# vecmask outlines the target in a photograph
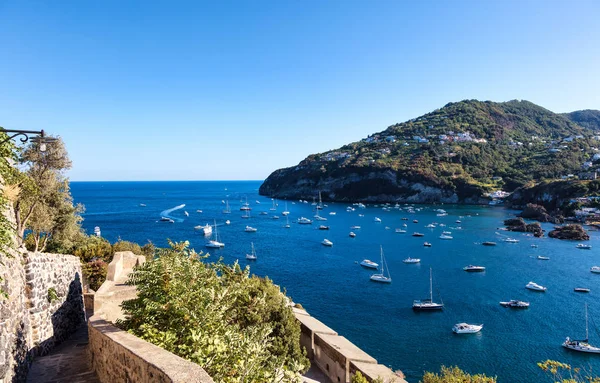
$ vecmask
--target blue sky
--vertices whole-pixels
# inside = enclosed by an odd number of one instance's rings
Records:
[[[74,164],[69,174],[72,180],[176,180],[263,179],[277,168],[295,165],[309,154],[330,150],[442,106],[449,102],[472,98],[497,101],[524,98],[557,112],[600,108],[600,2],[594,0],[552,1],[432,1],[138,1],[0,1],[0,126],[9,129],[43,129],[64,139]]]

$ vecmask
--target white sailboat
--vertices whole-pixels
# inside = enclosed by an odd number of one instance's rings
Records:
[[[380,246],[381,260],[381,269],[380,273],[371,275],[370,280],[376,282],[387,283],[391,283],[392,281],[389,271],[389,267],[387,271],[387,277],[385,274],[386,265],[384,256],[382,246]]]
[[[247,200],[247,198],[246,196],[245,202],[240,208],[240,210],[244,211],[244,210],[248,211],[252,209],[251,208]]]
[[[209,240],[205,245],[206,247],[211,248],[221,248],[225,246],[225,244],[221,242],[219,242],[218,232],[216,223],[216,219],[214,222],[214,238],[213,240]]]
[[[317,210],[319,210],[323,209],[323,207],[321,195],[321,191],[319,191],[319,201],[316,207]]]
[[[246,254],[246,259],[251,260],[257,260],[255,249],[252,241],[251,243],[251,254]]]
[[[588,353],[600,353],[600,348],[593,346],[588,343],[589,338],[588,329],[588,315],[587,302],[585,305],[586,329],[586,336],[584,340],[572,340],[568,336],[563,344],[563,347],[576,351]]]
[[[230,214],[231,212],[228,202],[228,199],[226,202],[226,206],[224,210],[221,212],[224,214]]]
[[[243,216],[242,214],[241,218],[247,219],[251,218],[250,211],[251,210],[245,210]]]
[[[413,310],[422,310],[426,311],[433,310],[443,310],[444,304],[442,303],[437,303],[433,301],[432,292],[432,270],[430,267],[430,294],[429,298],[425,299],[418,300],[414,300],[413,305]]]
[[[287,206],[287,200],[285,203],[285,210],[281,213],[284,217],[285,216],[289,215],[290,211],[289,213]]]
[[[286,214],[286,224],[282,227],[287,228],[291,228],[291,225],[289,223],[289,218]]]

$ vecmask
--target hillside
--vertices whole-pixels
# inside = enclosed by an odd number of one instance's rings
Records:
[[[467,100],[447,105],[423,116],[391,126],[364,139],[324,153],[310,155],[296,166],[274,171],[259,188],[260,194],[279,198],[312,199],[321,190],[324,200],[351,201],[389,201],[423,203],[443,202],[448,203],[480,203],[484,193],[495,190],[512,191],[533,181],[559,178],[568,174],[576,174],[582,171],[582,165],[592,157],[599,143],[594,140],[595,131],[584,128],[563,115],[554,113],[530,102],[515,100],[501,103]]]
[[[568,113],[562,115],[571,121],[585,128],[596,130],[600,130],[600,110],[581,110]]]

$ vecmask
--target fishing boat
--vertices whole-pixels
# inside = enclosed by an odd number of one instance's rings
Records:
[[[209,241],[205,244],[206,247],[211,248],[221,248],[225,246],[225,244],[221,242],[219,242],[218,232],[216,222],[216,220],[215,219],[214,226],[214,239]]]
[[[253,243],[251,243],[251,254],[246,254],[246,259],[251,260],[257,260],[257,257]]]
[[[380,247],[381,261],[381,269],[380,273],[371,275],[370,280],[375,282],[386,283],[391,283],[392,281],[391,277],[389,273],[389,268],[387,271],[387,277],[385,272],[387,264],[386,265],[382,247],[381,245]]]
[[[424,242],[423,246],[426,247],[431,247],[432,245],[432,244],[428,242]]]
[[[579,249],[583,249],[590,250],[592,248],[591,245],[585,244],[579,244],[575,247]]]
[[[541,255],[537,256],[537,259],[540,260],[550,260],[550,258],[546,256],[542,256]]]
[[[457,334],[469,334],[476,333],[480,332],[483,326],[483,324],[479,325],[476,325],[464,323],[458,323],[453,326],[452,331]]]
[[[356,235],[354,232],[350,232],[349,235],[352,239],[353,238],[357,236]]]
[[[378,264],[374,262],[367,259],[366,259],[361,262],[360,261],[360,265],[366,268],[375,269],[376,269],[380,266]]]
[[[326,239],[324,239],[321,243],[322,245],[330,247],[334,245],[333,244],[330,240]]]
[[[596,273],[600,274],[600,266],[592,266],[590,270],[592,273]]]
[[[463,270],[469,272],[481,272],[485,271],[486,268],[482,266],[469,265],[465,267],[464,266]]]
[[[424,235],[423,233],[415,232],[412,234],[412,236],[417,237],[423,237]]]
[[[212,226],[207,223],[205,226],[199,225],[194,227],[194,229],[200,231],[206,236],[210,236],[212,233]]]
[[[483,242],[482,245],[487,246],[495,246],[497,245],[496,242],[486,241],[487,242]]]
[[[312,224],[312,221],[309,219],[304,217],[300,217],[297,221],[298,224]]]
[[[547,288],[536,283],[530,281],[525,287],[528,289],[535,291],[539,291],[544,292],[548,289]]]
[[[567,337],[565,341],[562,345],[566,348],[575,351],[589,353],[600,353],[600,347],[596,347],[589,344],[588,317],[588,313],[587,302],[585,305],[585,311],[586,335],[585,339],[581,340],[574,340]]]
[[[404,263],[412,264],[419,263],[420,261],[420,259],[416,258],[412,258],[410,257],[403,260]]]
[[[504,302],[500,302],[500,305],[504,306],[502,307],[517,308],[528,308],[530,304],[531,303],[523,301],[517,300],[509,300],[511,301]]]
[[[247,232],[257,232],[257,228],[255,228],[250,226],[246,226],[244,231]]]
[[[584,288],[578,287],[580,288],[574,288],[575,293],[576,292],[589,293],[590,291],[590,289],[588,288]]]
[[[225,214],[230,214],[231,212],[231,210],[228,203],[228,199],[226,202],[226,206],[224,210],[222,210],[222,213]]]
[[[430,291],[429,298],[418,300],[413,300],[413,309],[419,311],[424,311],[443,310],[444,304],[442,303],[437,303],[433,301],[432,292],[432,270],[430,267],[430,281],[429,288],[430,286],[429,293]]]

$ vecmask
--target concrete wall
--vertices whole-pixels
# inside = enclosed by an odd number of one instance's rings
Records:
[[[33,355],[45,355],[56,344],[67,338],[76,328],[85,323],[81,278],[82,274],[79,258],[67,255],[19,252],[13,252],[0,254],[0,259],[5,265],[0,264],[0,275],[4,280],[1,285],[8,294],[8,298],[0,298],[0,383],[25,380]],[[52,289],[56,296],[50,300],[48,291]]]
[[[212,378],[198,365],[188,361],[115,327],[95,314],[88,320],[88,331],[89,335],[88,352],[92,366],[101,382],[118,383],[142,382],[171,383],[213,383]]]

